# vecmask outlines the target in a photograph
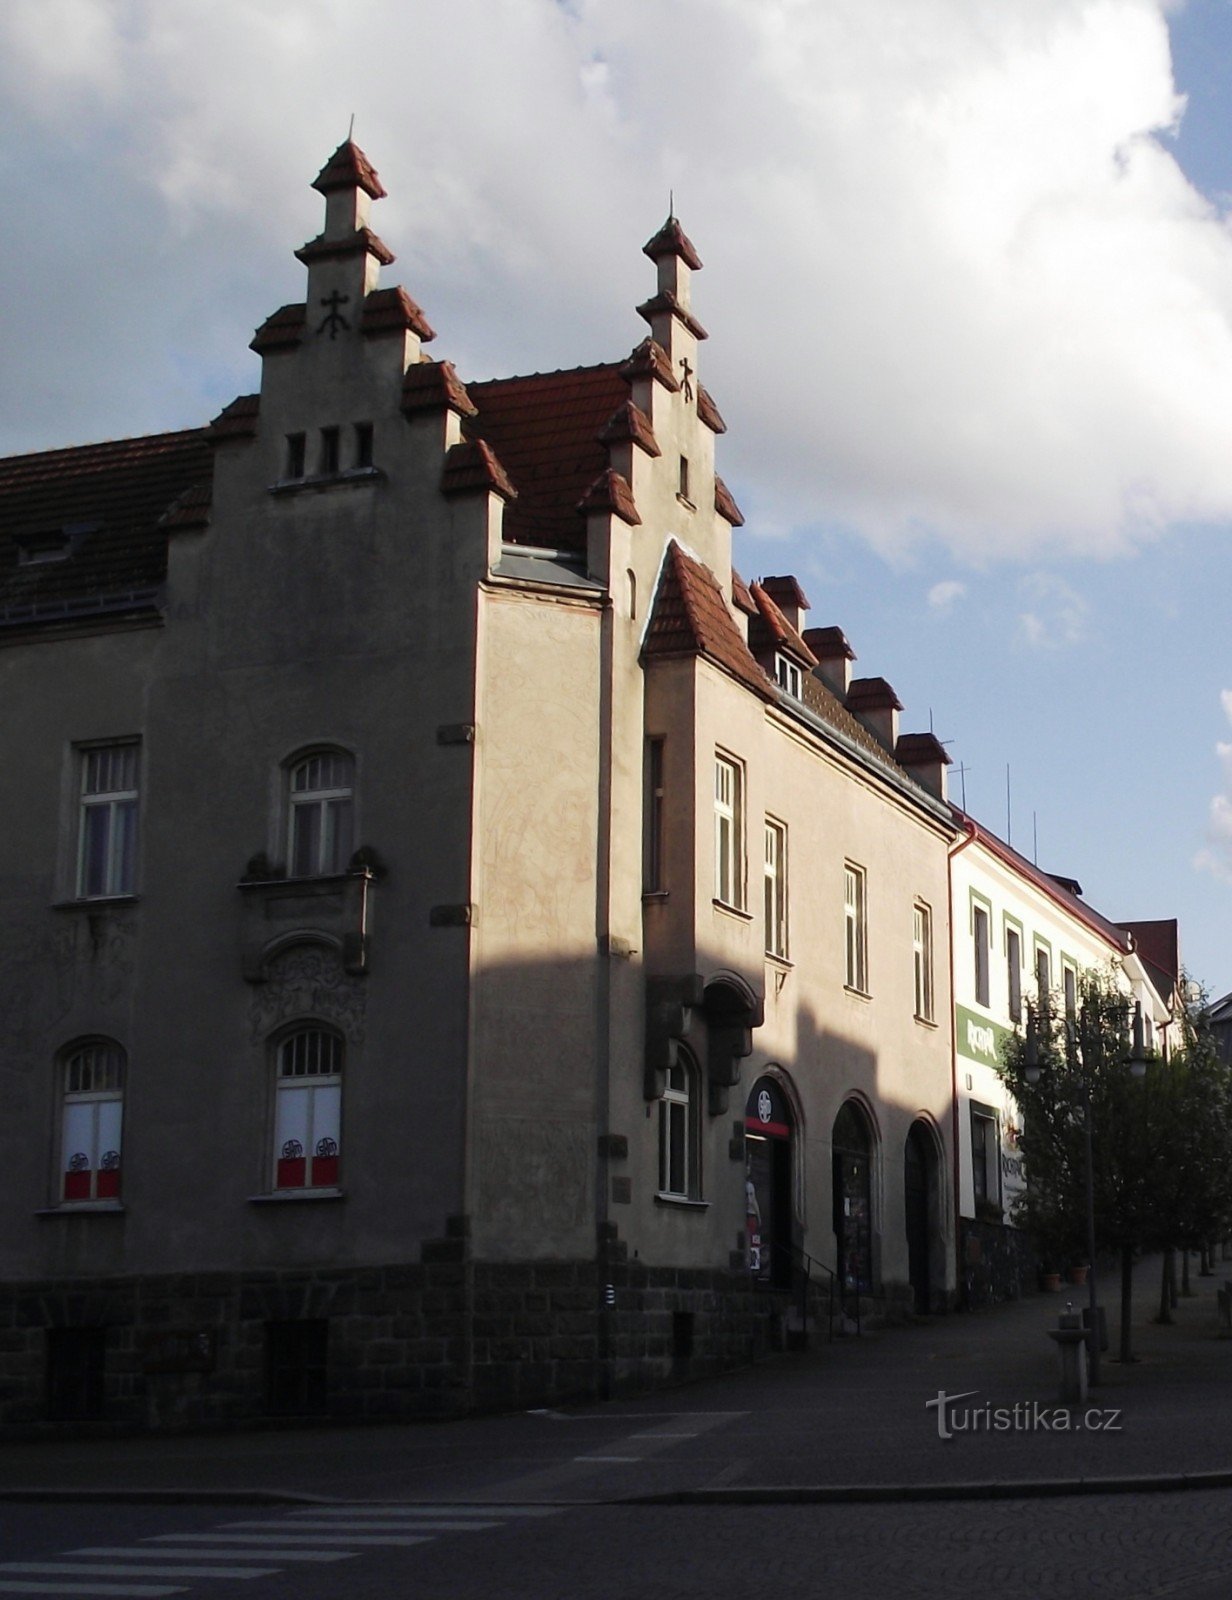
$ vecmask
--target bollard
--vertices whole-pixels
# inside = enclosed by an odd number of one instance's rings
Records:
[[[1066,1310],[1059,1316],[1057,1328],[1048,1330],[1048,1336],[1057,1344],[1060,1363],[1061,1400],[1063,1404],[1082,1404],[1087,1399],[1087,1335],[1082,1326],[1079,1314],[1067,1303]]]

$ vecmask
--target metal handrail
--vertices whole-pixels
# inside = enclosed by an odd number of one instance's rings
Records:
[[[828,1342],[833,1339],[835,1288],[838,1280],[836,1272],[825,1263],[816,1259],[800,1245],[793,1243],[789,1245],[774,1243],[770,1247],[773,1252],[786,1253],[790,1260],[802,1331],[807,1332],[809,1292],[811,1282],[812,1270],[816,1268],[825,1273],[828,1281],[827,1322]],[[857,1304],[857,1319],[860,1312]]]

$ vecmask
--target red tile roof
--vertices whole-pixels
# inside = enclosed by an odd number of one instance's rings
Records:
[[[734,527],[744,526],[744,518],[722,479],[716,474],[714,482],[714,510]]]
[[[847,692],[847,705],[853,712],[866,710],[889,709],[901,711],[903,707],[891,685],[882,677],[852,679]]]
[[[384,198],[386,194],[375,169],[362,150],[349,139],[338,147],[310,186],[324,194],[340,188],[362,187],[372,198]]]
[[[361,330],[366,335],[378,335],[386,332],[410,330],[417,334],[422,342],[429,342],[437,336],[419,306],[401,286],[374,290],[365,297],[361,320]]]
[[[811,610],[810,603],[797,579],[792,575],[766,576],[760,580],[761,588],[780,606],[795,606],[802,610]]]
[[[611,468],[607,468],[589,488],[579,503],[579,509],[586,513],[594,511],[610,511],[631,526],[639,526],[641,522],[630,486],[623,476]]]
[[[709,393],[699,381],[697,385],[697,416],[701,422],[718,435],[727,431],[725,422]]]
[[[191,519],[200,503],[180,498],[212,482],[212,456],[205,429],[185,431],[44,452],[0,460],[0,621],[58,619],[84,611],[154,609],[153,592],[165,579],[167,535],[159,520],[180,500]],[[18,543],[67,528],[79,535],[71,541],[73,554],[60,561],[19,566]]]
[[[271,350],[293,347],[302,340],[306,319],[306,307],[303,302],[283,306],[269,317],[256,331],[249,348],[261,354]]]
[[[373,231],[364,225],[347,236],[338,238],[328,238],[324,234],[318,235],[294,252],[296,258],[306,265],[315,260],[342,259],[352,255],[371,254],[383,265],[392,264],[396,258],[393,253]]]
[[[518,492],[518,500],[505,512],[504,535],[507,542],[549,548],[580,550],[586,549],[586,519],[578,504],[608,465],[608,452],[598,437],[618,406],[628,401],[628,388],[613,364],[467,384],[467,391],[479,413],[465,424],[469,436],[486,440],[492,446]]]
[[[647,376],[654,377],[672,392],[678,391],[680,386],[674,374],[666,351],[652,338],[648,337],[636,346],[619,370],[622,377],[630,381],[638,377]]]
[[[643,253],[656,262],[661,256],[673,254],[679,257],[693,270],[701,270],[702,262],[694,247],[683,231],[677,218],[670,216],[643,248]]]
[[[637,444],[653,458],[661,455],[649,418],[630,400],[616,410],[599,435],[603,443],[609,445],[631,441]]]
[[[211,422],[206,430],[206,435],[212,445],[231,439],[250,439],[256,435],[259,412],[259,394],[252,394],[238,397],[227,405]]]
[[[426,360],[409,366],[403,378],[401,409],[407,414],[423,411],[450,409],[462,416],[473,417],[478,413],[466,387],[458,377],[451,362]]]
[[[441,490],[444,495],[451,495],[493,490],[508,502],[516,499],[518,491],[512,484],[491,447],[482,440],[465,440],[453,446],[447,451],[442,471]]]
[[[767,649],[784,649],[809,669],[817,664],[816,659],[800,635],[783,614],[771,596],[761,584],[754,582],[750,592],[758,613],[749,622],[749,645],[754,652]]]
[[[939,762],[945,765],[951,764],[951,759],[941,743],[932,732],[900,734],[895,747],[895,756],[901,766],[911,767]]]
[[[732,592],[732,600],[735,607],[750,617],[757,615],[757,608],[745,582],[734,566],[731,570]]]
[[[802,636],[819,661],[841,658],[851,661],[856,659],[855,653],[841,628],[836,626],[807,628]]]
[[[699,342],[708,338],[707,330],[678,299],[675,294],[669,291],[662,291],[636,308],[639,315],[648,322],[652,322],[656,315],[668,311],[675,315]]]
[[[701,654],[766,700],[776,699],[776,692],[763,670],[758,666],[743,639],[712,571],[690,556],[673,539],[666,552],[643,648],[643,657],[651,659]]]

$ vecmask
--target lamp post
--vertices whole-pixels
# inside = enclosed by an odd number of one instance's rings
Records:
[[[1087,1336],[1089,1382],[1094,1385],[1100,1381],[1100,1335],[1098,1308],[1094,1190],[1093,1125],[1089,1077],[1084,1046],[1090,1043],[1086,1007],[1075,1017],[1069,1014],[1066,1019],[1066,1057],[1078,1078],[1082,1095],[1086,1225],[1089,1306]],[[1147,1067],[1141,1002],[1135,1000],[1130,1054],[1125,1060],[1134,1079],[1143,1079]],[[1041,1075],[1035,1011],[1028,1006],[1028,1015],[1024,1077],[1029,1085],[1038,1085]]]

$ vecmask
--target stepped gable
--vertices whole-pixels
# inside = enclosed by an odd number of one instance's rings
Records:
[[[238,397],[227,405],[210,423],[205,432],[210,444],[217,444],[229,439],[250,439],[256,436],[259,414],[260,394],[251,394]]]
[[[465,440],[452,446],[446,453],[441,480],[441,491],[445,496],[493,490],[509,503],[517,498],[517,491],[510,481],[495,453],[487,443],[481,440]]]
[[[212,457],[206,429],[195,429],[0,459],[0,623],[63,622],[81,615],[155,609],[157,588],[165,579],[167,531],[159,522],[178,501],[185,511],[212,481]],[[20,549],[30,539],[53,538],[63,532],[70,552],[62,559],[21,564]]]
[[[743,527],[745,519],[722,479],[716,472],[714,480],[714,510],[733,527]]]
[[[768,701],[777,698],[774,686],[750,653],[712,572],[699,561],[688,555],[674,539],[668,546],[643,647],[643,660],[701,654]]]
[[[721,434],[727,431],[726,424],[712,398],[700,381],[696,384],[697,395],[697,418],[716,434]]]
[[[617,363],[468,384],[465,389],[479,413],[464,424],[467,435],[490,443],[519,497],[505,509],[504,538],[507,543],[584,552],[586,548],[586,514],[578,508],[584,497],[609,466],[608,453],[599,436],[615,411],[629,399]]]
[[[394,332],[413,331],[423,344],[432,341],[436,336],[420,307],[400,285],[384,289],[375,289],[365,297],[361,318],[361,331],[368,336]]]
[[[299,344],[303,337],[306,321],[306,305],[302,302],[282,306],[275,312],[257,329],[248,347],[257,353],[264,354],[274,350],[291,348]]]
[[[476,416],[476,408],[451,362],[425,359],[408,367],[403,380],[401,406],[403,413],[409,415],[422,411],[453,410],[461,416]]]

